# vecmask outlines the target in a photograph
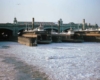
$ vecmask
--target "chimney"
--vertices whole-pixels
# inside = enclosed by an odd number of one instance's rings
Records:
[[[85,30],[85,19],[83,19],[83,30]]]
[[[32,31],[34,28],[34,18],[32,18]]]
[[[60,19],[58,22],[58,33],[60,33]]]

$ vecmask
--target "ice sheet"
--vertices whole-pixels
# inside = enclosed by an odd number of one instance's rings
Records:
[[[14,54],[19,58],[27,63],[31,65],[39,66],[39,69],[42,71],[40,72],[45,71],[46,74],[50,76],[48,77],[52,80],[91,80],[89,79],[95,80],[100,79],[100,43],[58,43],[46,44],[44,45],[42,44],[35,47],[31,47],[19,44],[20,43],[12,42],[0,42],[0,47],[0,51],[5,51],[11,54]],[[1,48],[3,46],[10,46],[10,48],[6,49]]]

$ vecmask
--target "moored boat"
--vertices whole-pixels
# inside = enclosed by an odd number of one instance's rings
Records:
[[[44,28],[40,23],[40,26],[36,28],[35,28],[32,30],[27,30],[23,32],[23,36],[25,33],[29,34],[33,34],[37,35],[37,43],[46,44],[51,43],[52,42],[51,33],[51,32],[44,30]]]
[[[68,30],[68,32],[66,32],[60,33],[60,34],[62,38],[62,42],[82,42],[85,41],[79,38],[75,38],[74,36],[75,34],[73,30]]]
[[[85,30],[81,31],[77,31],[75,32],[75,36],[79,38],[79,37],[83,38],[84,41],[91,42],[100,42],[100,31],[98,30]]]

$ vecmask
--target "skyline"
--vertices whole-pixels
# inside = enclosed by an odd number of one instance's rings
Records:
[[[0,16],[0,23],[13,23],[14,17],[16,17],[18,21],[32,21],[33,16],[35,19],[35,21],[46,22],[59,22],[57,21],[61,18],[62,19],[64,23],[68,23],[72,22],[77,23],[82,23],[82,20],[85,19],[86,23],[94,24],[98,24],[100,27],[100,4],[99,6],[100,0],[58,0],[60,1],[56,0],[53,1],[49,0],[27,0],[29,1],[25,0],[15,0],[17,1],[11,0],[0,0],[0,13],[1,11]]]

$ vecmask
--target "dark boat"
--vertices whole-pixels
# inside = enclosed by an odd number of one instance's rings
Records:
[[[73,30],[68,30],[68,32],[64,32],[60,33],[60,34],[62,38],[62,42],[75,42],[73,43],[83,42],[84,40],[80,38],[75,38],[74,36],[75,34]]]
[[[40,24],[41,25],[33,30],[34,34],[38,35],[37,36],[37,43],[42,44],[47,44],[52,42],[52,39],[51,32],[44,30],[44,27]]]

